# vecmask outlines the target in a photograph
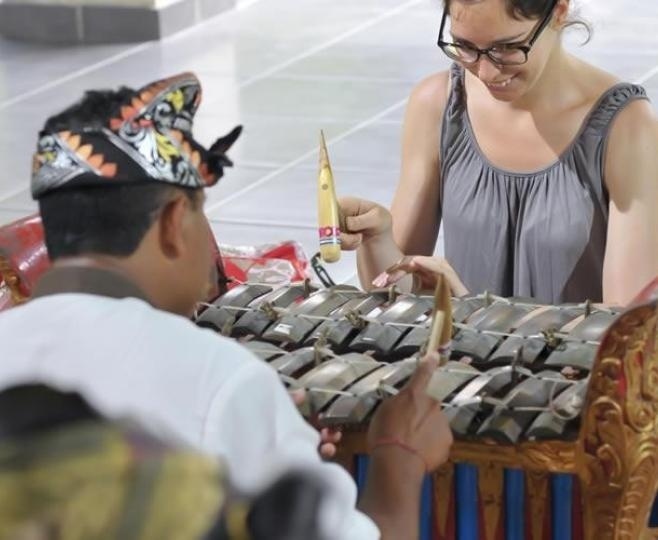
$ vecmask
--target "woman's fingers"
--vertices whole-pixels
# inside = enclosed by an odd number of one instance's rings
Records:
[[[468,291],[459,278],[459,277],[446,260],[440,257],[416,256],[406,256],[375,278],[372,283],[376,287],[383,288],[392,285],[408,274],[413,274],[417,276],[421,289],[426,290],[432,290],[436,285],[436,281],[437,275],[441,274],[445,276],[453,294],[457,296],[462,296],[468,293]]]
[[[459,297],[465,295],[469,292],[455,271],[445,259],[437,257],[418,256],[413,258],[412,267],[416,269],[415,271],[425,276],[432,274],[435,276],[440,273],[444,275],[448,281],[452,294]],[[437,280],[434,277],[434,286]]]
[[[376,287],[382,288],[392,285],[410,273],[427,273],[426,270],[413,264],[414,257],[409,256],[405,256],[380,274],[373,280],[372,284]],[[430,271],[429,275],[431,278],[432,274]]]
[[[341,232],[340,238],[341,244],[341,249],[348,251],[354,250],[358,248],[361,244],[363,240],[363,235],[359,233],[355,234]]]
[[[379,234],[391,228],[391,216],[388,210],[376,203],[362,199],[351,197],[344,197],[339,199],[339,206],[341,211],[345,218],[345,222],[347,230],[342,232],[355,233],[361,232],[370,235]]]

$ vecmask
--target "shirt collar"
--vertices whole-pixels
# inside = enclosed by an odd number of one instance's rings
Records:
[[[115,271],[94,267],[72,266],[54,267],[44,274],[38,282],[34,292],[33,298],[65,293],[79,293],[96,295],[119,299],[131,297],[140,299],[150,303],[146,295],[136,284],[126,277]]]

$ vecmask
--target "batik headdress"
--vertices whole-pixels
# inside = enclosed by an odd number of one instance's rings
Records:
[[[54,189],[99,185],[157,181],[183,187],[200,188],[214,185],[223,176],[223,167],[233,165],[225,154],[241,133],[241,126],[236,127],[227,135],[219,139],[207,150],[192,135],[193,119],[201,100],[201,87],[196,75],[185,73],[152,83],[137,91],[124,90],[125,98],[100,122],[96,119],[88,124],[78,121],[72,123],[69,129],[58,130],[46,129],[40,133],[37,151],[33,159],[32,194],[35,200]]]

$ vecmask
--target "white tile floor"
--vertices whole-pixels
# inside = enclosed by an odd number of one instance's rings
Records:
[[[204,85],[205,95],[196,126],[197,138],[207,143],[239,122],[245,124],[245,133],[231,154],[237,165],[209,195],[208,212],[220,241],[236,244],[254,244],[289,239],[299,240],[310,256],[316,249],[314,195],[318,129],[324,128],[340,193],[364,196],[388,204],[395,186],[399,167],[399,135],[406,96],[417,80],[449,64],[433,44],[440,17],[439,0],[264,0],[247,3],[247,7],[214,18],[199,26],[163,41],[136,45],[77,48],[45,47],[0,41],[0,225],[36,210],[28,194],[30,161],[36,133],[45,118],[78,98],[85,89],[113,87],[123,84],[136,86],[184,70],[196,71]],[[658,3],[654,0],[574,0],[595,29],[593,40],[578,53],[624,79],[643,83],[658,104]],[[354,259],[349,254],[329,270],[339,279],[348,280],[354,273]]]

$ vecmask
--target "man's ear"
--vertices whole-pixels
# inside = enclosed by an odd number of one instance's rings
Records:
[[[179,257],[185,250],[185,239],[184,228],[186,219],[186,215],[189,210],[190,202],[185,195],[181,193],[176,195],[164,205],[160,213],[158,220],[159,241],[161,250],[165,257],[172,259]]]

